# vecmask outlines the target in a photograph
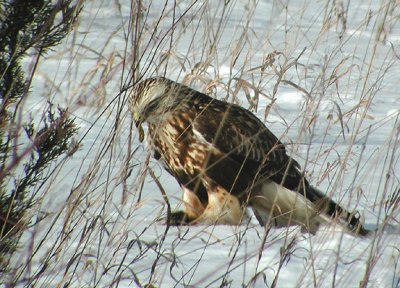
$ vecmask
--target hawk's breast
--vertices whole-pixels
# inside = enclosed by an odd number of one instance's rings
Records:
[[[163,163],[169,171],[177,177],[184,173],[187,178],[196,177],[205,167],[210,153],[217,153],[211,144],[207,142],[201,136],[194,132],[192,124],[195,115],[184,112],[180,113],[175,113],[160,125],[150,125],[149,129],[151,140],[156,150],[161,156]]]

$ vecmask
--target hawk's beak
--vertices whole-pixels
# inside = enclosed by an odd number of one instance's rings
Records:
[[[144,138],[144,131],[143,129],[141,120],[139,115],[136,111],[135,113],[134,111],[133,116],[135,124],[135,125],[138,129],[139,135],[139,141],[142,142],[143,142]]]

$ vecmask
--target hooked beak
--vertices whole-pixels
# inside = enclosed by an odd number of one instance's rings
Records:
[[[138,129],[139,135],[139,141],[142,142],[143,142],[144,138],[144,131],[142,126],[142,122],[138,113],[136,112],[133,113],[133,117],[134,119],[135,125]]]

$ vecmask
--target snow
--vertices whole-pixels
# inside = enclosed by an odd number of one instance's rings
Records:
[[[86,1],[76,31],[41,62],[25,110],[37,119],[49,99],[69,109],[80,128],[81,148],[57,168],[38,196],[38,203],[31,212],[32,219],[39,222],[23,235],[20,251],[12,260],[17,286],[54,287],[135,287],[149,283],[159,287],[301,287],[400,287],[399,208],[384,222],[384,203],[400,185],[399,123],[400,99],[397,86],[400,80],[398,9],[394,9],[384,23],[387,39],[376,43],[376,28],[382,21],[388,1],[334,1],[335,5],[319,1],[227,1],[225,7],[221,1],[168,1],[164,11],[164,1],[144,1],[147,5],[142,12],[146,21],[141,43],[132,43],[130,26],[131,2],[125,1]],[[377,233],[363,238],[345,233],[338,227],[321,227],[315,236],[304,233],[297,227],[262,229],[251,214],[241,226],[215,226],[167,227],[159,220],[167,214],[167,207],[155,182],[145,170],[148,164],[167,193],[173,210],[179,209],[181,192],[175,180],[154,160],[150,159],[146,144],[140,143],[124,101],[128,95],[122,90],[129,82],[133,44],[144,51],[139,70],[146,77],[166,74],[169,78],[182,82],[187,79],[196,88],[230,101],[237,82],[228,80],[236,78],[252,84],[261,90],[256,113],[277,136],[282,138],[293,155],[306,170],[311,182],[346,207],[358,209],[370,229],[380,228]],[[311,97],[287,83],[280,83],[274,95],[273,90],[278,80],[276,71],[286,68],[284,79],[305,89]],[[265,71],[253,68],[262,65],[266,55],[274,51],[282,52]],[[235,100],[248,109],[249,104],[244,91],[239,89]],[[341,18],[334,11],[345,10],[346,28],[343,34]],[[172,33],[173,22],[177,30]]]

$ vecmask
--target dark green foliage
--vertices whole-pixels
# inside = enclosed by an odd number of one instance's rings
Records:
[[[23,218],[26,210],[33,205],[33,197],[47,177],[43,173],[46,168],[63,154],[70,151],[70,140],[77,130],[72,119],[68,117],[67,111],[59,108],[56,112],[53,106],[49,104],[47,114],[39,125],[32,123],[19,123],[16,117],[22,113],[20,103],[28,95],[31,79],[26,77],[21,67],[21,61],[29,50],[39,56],[58,43],[68,34],[79,12],[76,6],[69,1],[29,1],[0,1],[0,272],[5,270],[9,255],[16,249],[19,237],[24,228],[29,224]],[[22,147],[15,147],[16,140],[23,134],[24,129],[30,142]],[[16,173],[18,167],[23,168],[22,176]],[[38,131],[34,128],[39,126]]]

